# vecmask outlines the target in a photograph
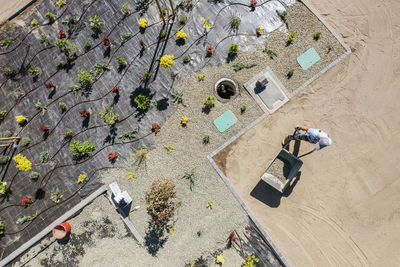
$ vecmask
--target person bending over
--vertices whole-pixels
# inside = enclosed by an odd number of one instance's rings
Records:
[[[286,147],[290,142],[292,140],[301,140],[309,142],[315,144],[315,149],[313,150],[319,150],[323,148],[332,144],[332,141],[328,135],[328,134],[323,131],[319,129],[310,128],[303,126],[298,126],[296,127],[295,128],[295,132],[291,135],[286,136],[282,141],[282,147]]]

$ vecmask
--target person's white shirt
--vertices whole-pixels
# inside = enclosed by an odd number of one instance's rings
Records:
[[[312,128],[309,128],[307,132],[309,136],[312,141],[316,141],[315,146],[316,150],[320,150],[320,149],[330,145],[332,144],[332,140],[330,138],[327,133],[321,130]]]

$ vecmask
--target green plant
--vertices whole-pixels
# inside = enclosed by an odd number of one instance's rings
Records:
[[[62,23],[67,25],[70,28],[76,24],[79,20],[78,18],[71,17],[67,16],[69,17],[65,17],[62,21]]]
[[[56,66],[58,69],[62,69],[64,66],[64,62],[60,60],[58,60],[56,64]]]
[[[57,48],[58,47],[61,52],[67,57],[74,57],[76,54],[76,47],[75,43],[71,42],[66,38],[58,38],[54,44]]]
[[[45,33],[42,33],[41,36],[40,42],[46,47],[51,45],[51,43],[48,37]]]
[[[66,110],[66,106],[67,107],[65,103],[63,102],[59,102],[59,104],[58,102],[59,106],[62,110]]]
[[[22,224],[29,221],[33,221],[37,216],[38,214],[37,210],[36,213],[30,216],[24,216],[17,219],[16,224]]]
[[[290,32],[287,42],[287,44],[291,44],[296,37],[296,32]]]
[[[150,101],[148,97],[142,94],[140,94],[134,98],[134,102],[136,103],[137,107],[137,109],[146,110],[150,105]]]
[[[4,224],[1,220],[0,222],[0,236],[2,236],[3,235],[5,230],[4,225]]]
[[[203,24],[203,26],[206,32],[208,32],[210,30],[211,26],[210,18],[204,19],[206,18],[201,17],[200,19]]]
[[[6,38],[1,40],[0,43],[0,47],[3,47],[8,48],[11,43],[17,38],[15,37],[8,37]]]
[[[82,143],[81,141],[75,140],[74,140],[70,146],[70,150],[73,156],[78,159],[86,157],[95,149],[95,145],[91,143],[90,144],[90,140],[88,140]]]
[[[145,71],[144,73],[143,71],[142,77],[142,81],[149,81],[151,77],[151,74],[149,72]]]
[[[203,103],[206,108],[210,108],[214,106],[214,101],[215,103],[216,97],[214,96],[208,96],[206,100],[203,101]]]
[[[168,179],[156,179],[152,184],[150,188],[146,193],[145,199],[147,203],[147,210],[148,214],[152,217],[156,224],[160,226],[167,222],[174,214],[175,209],[179,206],[180,202],[175,200],[176,197],[175,184],[172,180]]]
[[[181,25],[182,25],[186,24],[187,20],[187,17],[184,15],[180,17],[179,21]]]
[[[191,61],[191,57],[188,55],[184,57],[183,62],[186,64],[190,62]]]
[[[39,178],[40,174],[39,172],[31,171],[29,175],[31,179],[36,180]]]
[[[162,16],[166,16],[167,12],[167,9],[165,8],[161,8],[161,12]]]
[[[294,70],[293,69],[289,70],[289,72],[287,74],[287,78],[289,79],[293,76],[294,72]]]
[[[113,112],[112,108],[112,104],[108,104],[105,108],[104,110],[99,111],[100,115],[104,122],[110,125],[114,125],[117,122],[119,115]]]
[[[186,171],[183,177],[184,178],[189,180],[190,184],[190,189],[191,191],[193,187],[195,182],[196,178],[194,171],[194,169],[193,169],[189,171]]]
[[[38,100],[35,104],[35,108],[39,110],[41,110],[43,115],[46,113],[47,109],[47,107],[42,104],[40,100]]]
[[[3,134],[3,136],[7,138],[12,136],[13,134],[10,130],[6,130]]]
[[[85,43],[84,48],[86,51],[90,50],[92,47],[92,42],[89,42],[89,41]]]
[[[241,266],[242,267],[256,267],[256,265],[259,261],[259,259],[255,257],[254,253],[252,256],[248,256],[246,260]]]
[[[73,131],[69,129],[68,129],[66,130],[65,130],[63,134],[64,138],[69,139],[71,139],[74,135]]]
[[[161,39],[165,38],[166,34],[166,33],[163,29],[159,34],[159,38]]]
[[[76,93],[83,87],[80,85],[71,85],[69,88],[70,91],[73,92],[74,95],[76,95]],[[89,87],[90,83],[89,85],[86,87]]]
[[[7,189],[7,183],[2,181],[0,181],[0,194],[4,195],[6,193]]]
[[[138,160],[138,162],[139,166],[142,162],[146,161],[147,157],[148,150],[143,148],[138,148],[134,155]]]
[[[20,142],[23,147],[24,145],[24,147],[29,145],[31,141],[30,138],[26,137],[24,137],[20,140],[22,141]]]
[[[126,66],[127,64],[127,63],[126,59],[122,57],[118,57],[117,60],[118,64],[121,66]]]
[[[40,163],[44,163],[48,161],[50,157],[50,155],[48,151],[47,150],[43,150],[40,154],[40,155],[39,159]]]
[[[90,17],[89,22],[90,20],[90,26],[93,30],[97,31],[101,31],[100,30],[102,26],[102,22],[99,16],[97,15],[93,15],[95,16]]]
[[[34,77],[35,77],[39,76],[40,72],[35,66],[31,66],[28,70],[29,73]]]
[[[95,73],[97,77],[102,71],[108,71],[112,69],[112,67],[106,63],[102,62],[96,62],[95,65]]]
[[[232,30],[238,30],[239,26],[240,26],[241,20],[238,16],[232,15],[230,21],[230,26]]]
[[[134,139],[139,130],[139,127],[136,128],[131,131],[127,131],[123,132],[119,138],[123,141],[125,141],[127,139],[132,140],[130,139]]]
[[[131,11],[128,6],[124,1],[122,4],[122,10],[121,10],[124,15],[124,16],[128,16],[131,12]]]
[[[6,110],[0,110],[0,120],[3,120],[4,119],[7,112]]]
[[[15,76],[15,75],[14,71],[7,67],[3,67],[2,70],[3,74],[7,77],[11,77]]]
[[[9,156],[5,155],[1,155],[0,158],[0,165],[2,165],[6,164],[9,160]]]
[[[198,229],[197,234],[198,237],[202,237],[201,236],[203,232],[203,229]]]
[[[210,136],[208,135],[204,135],[203,139],[203,143],[206,144],[208,144],[210,141]]]
[[[198,74],[198,81],[204,81],[205,77],[205,75],[203,74]]]
[[[172,95],[174,99],[173,98],[173,103],[177,103],[176,102],[179,104],[180,103],[184,105],[182,106],[187,106],[184,104],[183,97],[183,93],[181,92],[176,92],[172,94]]]
[[[239,62],[235,64],[234,63],[233,68],[235,72],[240,71],[240,70],[245,68],[246,69],[252,68],[253,67],[258,65],[254,63],[252,63],[244,64],[240,62]]]
[[[318,32],[313,35],[313,39],[317,41],[318,40],[320,39],[321,34],[322,33]]]
[[[133,35],[130,33],[124,33],[126,34],[122,34],[121,37],[121,44],[124,44],[127,40],[128,42],[128,39]]]
[[[54,19],[54,14],[50,13],[52,12],[47,12],[45,15],[45,17],[49,19],[49,21],[53,21]]]
[[[78,69],[77,73],[78,79],[82,87],[89,87],[93,81],[93,71],[89,71],[89,72],[85,70]]]
[[[244,104],[240,109],[241,114],[242,114],[246,111],[246,107]]]
[[[282,12],[281,12],[277,10],[278,11],[276,11],[279,17],[283,20],[287,27],[288,27],[287,11],[286,10]]]
[[[274,57],[277,57],[276,51],[275,53],[273,50],[269,49],[267,45],[265,43],[265,46],[263,52],[267,54],[270,58],[270,59],[274,59]]]
[[[239,51],[239,45],[234,43],[232,43],[229,48],[228,51],[229,54],[234,55],[238,53]]]
[[[54,202],[58,204],[61,200],[63,197],[63,195],[61,195],[59,189],[57,188],[52,188],[51,190],[51,194],[50,199]]]

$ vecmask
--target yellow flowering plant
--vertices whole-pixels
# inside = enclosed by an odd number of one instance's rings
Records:
[[[169,68],[173,66],[175,64],[173,60],[174,58],[174,56],[172,55],[168,55],[167,54],[163,55],[160,59],[160,66],[165,68]]]
[[[36,19],[32,19],[31,24],[33,26],[34,26],[38,25],[38,21]]]
[[[182,40],[186,38],[187,36],[187,35],[183,30],[179,30],[176,34],[176,36],[178,39],[182,39]]]
[[[170,152],[169,153],[173,151],[173,148],[169,145],[164,145],[164,148],[168,151],[166,152]]]
[[[198,74],[198,81],[204,81],[205,75],[203,74]]]
[[[29,161],[26,157],[21,154],[18,154],[12,158],[16,163],[16,168],[22,171],[26,171],[30,170],[32,165],[31,161]]]
[[[224,264],[224,259],[222,255],[218,255],[216,258],[216,263],[218,264],[222,264],[220,265]]]
[[[260,26],[257,27],[257,35],[262,35],[264,28],[264,27],[260,25]]]
[[[18,123],[22,125],[27,122],[27,118],[21,115],[17,116],[15,118]]]
[[[189,121],[189,118],[186,116],[182,116],[181,119],[181,124],[184,126],[186,126],[188,121]]]
[[[85,174],[80,174],[78,178],[78,179],[77,183],[80,184],[78,183],[83,183],[87,177],[87,175]]]
[[[129,174],[128,179],[136,179],[137,177],[137,175],[136,174],[132,172],[128,172],[128,176]]]
[[[57,4],[59,8],[66,4],[66,2],[62,0],[59,0],[56,2],[56,6]]]
[[[146,28],[147,20],[144,18],[140,18],[139,21],[139,26],[144,29]]]

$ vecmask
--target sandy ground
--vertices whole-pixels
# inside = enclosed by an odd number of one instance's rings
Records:
[[[6,19],[11,15],[18,9],[24,6],[31,1],[29,0],[0,0],[0,22]]]
[[[238,192],[292,266],[397,266],[400,261],[400,207],[399,154],[400,140],[396,135],[400,132],[400,122],[398,101],[400,94],[398,87],[400,80],[399,71],[400,37],[400,1],[355,0],[350,2],[345,0],[324,1],[308,0],[309,4],[315,8],[352,49],[353,54],[308,87],[277,112],[263,121],[228,148],[226,161],[227,175]],[[260,176],[279,150],[282,137],[291,132],[297,123],[326,130],[334,140],[332,146],[302,158],[304,162],[299,181],[282,199],[267,188],[264,195],[257,199],[249,194],[259,182]],[[312,145],[302,144],[300,153],[312,149]]]

